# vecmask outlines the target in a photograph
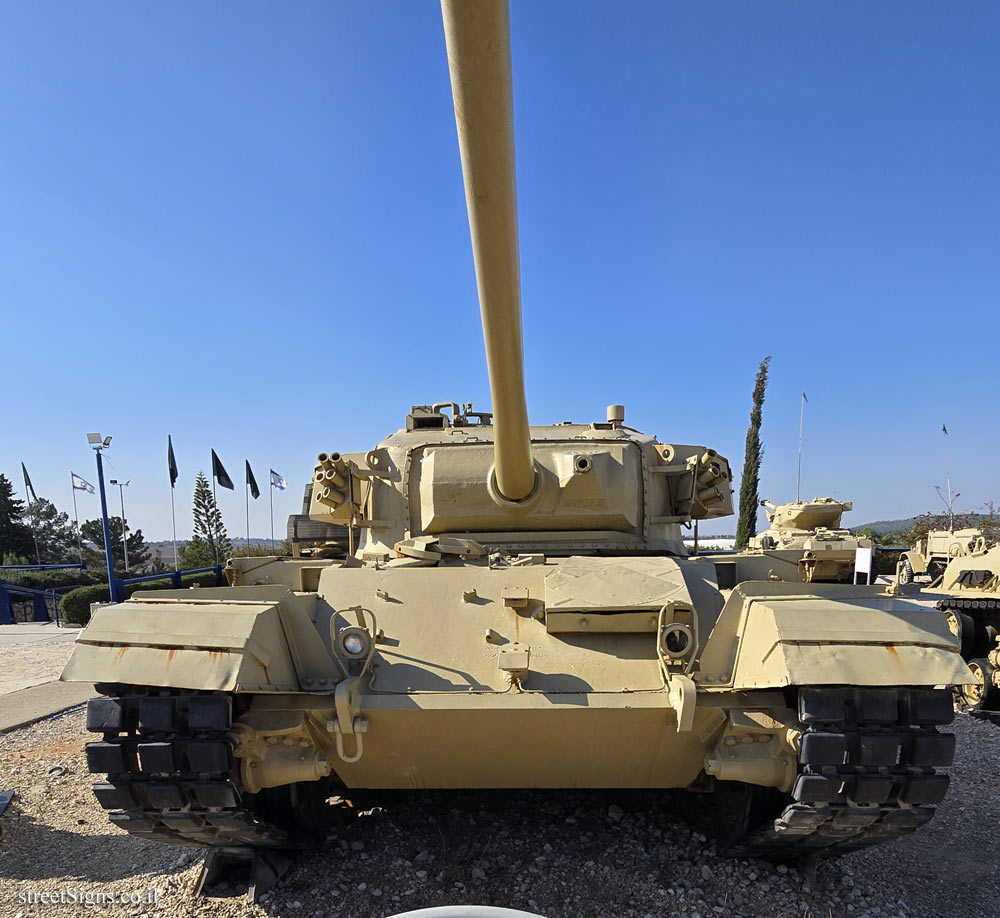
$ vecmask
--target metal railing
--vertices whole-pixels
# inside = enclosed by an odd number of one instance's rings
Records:
[[[124,586],[129,584],[167,580],[171,581],[172,587],[180,589],[183,585],[182,580],[183,576],[214,572],[216,579],[216,586],[225,586],[226,581],[221,564],[208,567],[153,574],[129,578],[115,578],[112,585],[112,602],[124,602]]]

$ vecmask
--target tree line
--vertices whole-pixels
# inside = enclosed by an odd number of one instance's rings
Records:
[[[26,578],[53,587],[58,580],[75,583],[106,581],[106,565],[102,522],[100,518],[84,520],[80,523],[78,536],[73,520],[50,500],[43,498],[28,501],[17,498],[11,478],[0,472],[0,558],[4,565],[70,563],[83,561],[86,571],[51,572],[51,576]],[[207,478],[203,472],[198,472],[193,497],[193,536],[179,547],[178,567],[182,569],[208,567],[223,562],[233,554],[233,547]],[[172,566],[153,556],[140,527],[134,529],[118,516],[110,516],[109,520],[112,566],[116,576],[125,577],[125,551],[127,547],[129,573],[157,573],[171,570]],[[25,579],[13,577],[9,571],[4,579]]]

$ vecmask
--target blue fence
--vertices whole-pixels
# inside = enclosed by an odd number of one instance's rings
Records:
[[[51,589],[37,589],[10,584],[0,578],[0,625],[17,623],[13,612],[12,597],[32,600],[32,622],[44,622],[54,621],[60,625],[60,614],[59,605],[60,593],[73,588]],[[182,576],[214,572],[217,586],[223,586],[227,584],[221,564],[209,567],[159,573],[130,578],[114,579],[111,586],[112,602],[124,602],[125,586],[129,584],[169,580],[174,588],[183,588]],[[0,567],[0,571],[7,570],[50,570],[64,568],[84,568],[83,564],[63,564],[59,565],[19,565]]]
[[[225,586],[226,582],[221,564],[209,567],[140,576],[131,578],[120,579],[116,578],[113,582],[112,589],[113,601],[120,602],[124,601],[124,586],[129,584],[158,581],[169,579],[175,588],[182,588],[182,576],[211,572],[215,573],[217,586]]]

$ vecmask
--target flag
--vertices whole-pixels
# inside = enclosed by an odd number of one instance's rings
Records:
[[[81,490],[91,494],[95,493],[95,489],[94,486],[75,473],[71,472],[72,486],[74,490]]]
[[[282,490],[286,489],[286,483],[283,477],[282,477],[272,469],[270,471],[270,486]]]
[[[246,484],[249,485],[251,495],[255,500],[259,498],[259,489],[248,460],[245,460],[246,470]]]
[[[808,403],[808,400],[806,396],[806,394],[803,390],[802,395],[802,400],[807,403]]]
[[[30,493],[31,499],[32,502],[36,502],[38,499],[25,466],[22,461],[22,468],[26,492],[26,494]]]
[[[178,477],[178,471],[172,446],[172,440],[170,435],[168,435],[168,469],[171,487],[173,488]]]
[[[213,476],[221,487],[234,491],[234,484],[223,466],[216,453],[213,448],[212,453],[212,464]]]
[[[946,435],[948,435],[948,432],[946,427],[943,423],[942,428],[942,432]]]

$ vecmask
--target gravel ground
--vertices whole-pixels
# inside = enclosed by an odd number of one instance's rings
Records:
[[[256,907],[241,898],[193,898],[201,861],[201,851],[138,841],[111,827],[91,794],[81,748],[85,738],[82,711],[0,736],[0,789],[17,788],[18,796],[3,819],[8,834],[0,846],[0,917],[9,918],[46,914],[261,916],[372,918],[432,905],[467,903],[493,904],[533,911],[552,918],[602,916],[796,916],[898,916],[922,918],[995,914],[1000,895],[1000,842],[997,786],[1000,781],[1000,727],[963,715],[957,721],[958,751],[952,789],[935,820],[914,836],[834,861],[777,869],[762,861],[721,859],[706,839],[670,817],[669,795],[604,792],[438,793],[392,799],[330,835],[326,847],[301,857],[295,870]],[[28,894],[62,898],[62,904],[29,903]],[[78,904],[113,895],[116,904]],[[49,775],[54,764],[68,767],[63,775]]]

